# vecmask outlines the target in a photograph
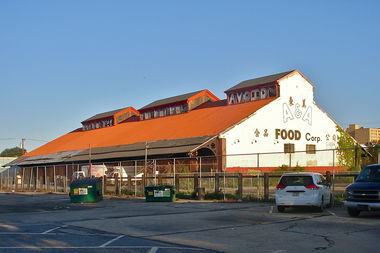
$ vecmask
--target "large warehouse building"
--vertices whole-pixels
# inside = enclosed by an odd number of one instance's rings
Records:
[[[46,166],[58,166],[66,164],[95,163],[148,159],[182,157],[210,157],[215,159],[215,171],[236,171],[245,172],[259,167],[263,170],[275,169],[282,165],[301,166],[322,170],[332,168],[335,159],[329,153],[316,151],[336,148],[339,135],[336,122],[321,109],[314,101],[314,86],[297,70],[286,72],[244,81],[226,90],[226,99],[221,100],[209,91],[204,90],[155,101],[138,110],[130,107],[98,114],[83,121],[82,127],[58,138],[28,153],[11,164],[23,167]],[[256,155],[267,153],[269,155]]]

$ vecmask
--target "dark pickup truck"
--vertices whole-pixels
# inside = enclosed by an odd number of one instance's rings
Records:
[[[361,211],[371,211],[380,210],[380,164],[373,164],[375,165],[370,165],[364,168],[357,177],[354,183],[349,185],[346,189],[346,200],[344,204],[347,208],[348,214],[353,217],[358,217]]]

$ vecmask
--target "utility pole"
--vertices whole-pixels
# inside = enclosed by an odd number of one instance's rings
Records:
[[[25,143],[26,139],[24,138],[22,138],[21,141],[20,148],[23,150],[25,150]]]

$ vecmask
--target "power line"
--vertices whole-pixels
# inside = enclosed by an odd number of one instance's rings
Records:
[[[45,140],[39,139],[23,138],[0,138],[0,140],[22,140],[35,141],[46,142],[50,142]]]

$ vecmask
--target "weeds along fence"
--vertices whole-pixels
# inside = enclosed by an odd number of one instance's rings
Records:
[[[274,199],[275,190],[282,172],[260,173],[253,173],[247,174],[239,173],[211,172],[197,173],[174,173],[157,174],[156,176],[138,177],[130,175],[126,177],[120,177],[117,175],[110,177],[104,176],[103,181],[105,184],[104,193],[110,195],[126,196],[124,195],[144,196],[144,187],[150,185],[174,185],[178,196],[182,198],[195,198],[200,190],[205,194],[206,198],[213,199],[219,199],[223,198],[232,199],[265,200]],[[71,180],[67,177],[58,175],[54,178],[45,177],[37,175],[33,178],[33,169],[23,168],[21,174],[15,169],[8,169],[0,174],[0,191],[7,192],[27,192],[25,191],[68,193]],[[354,179],[358,172],[337,172],[326,175],[331,179],[333,195],[339,199],[343,198],[345,189]]]

